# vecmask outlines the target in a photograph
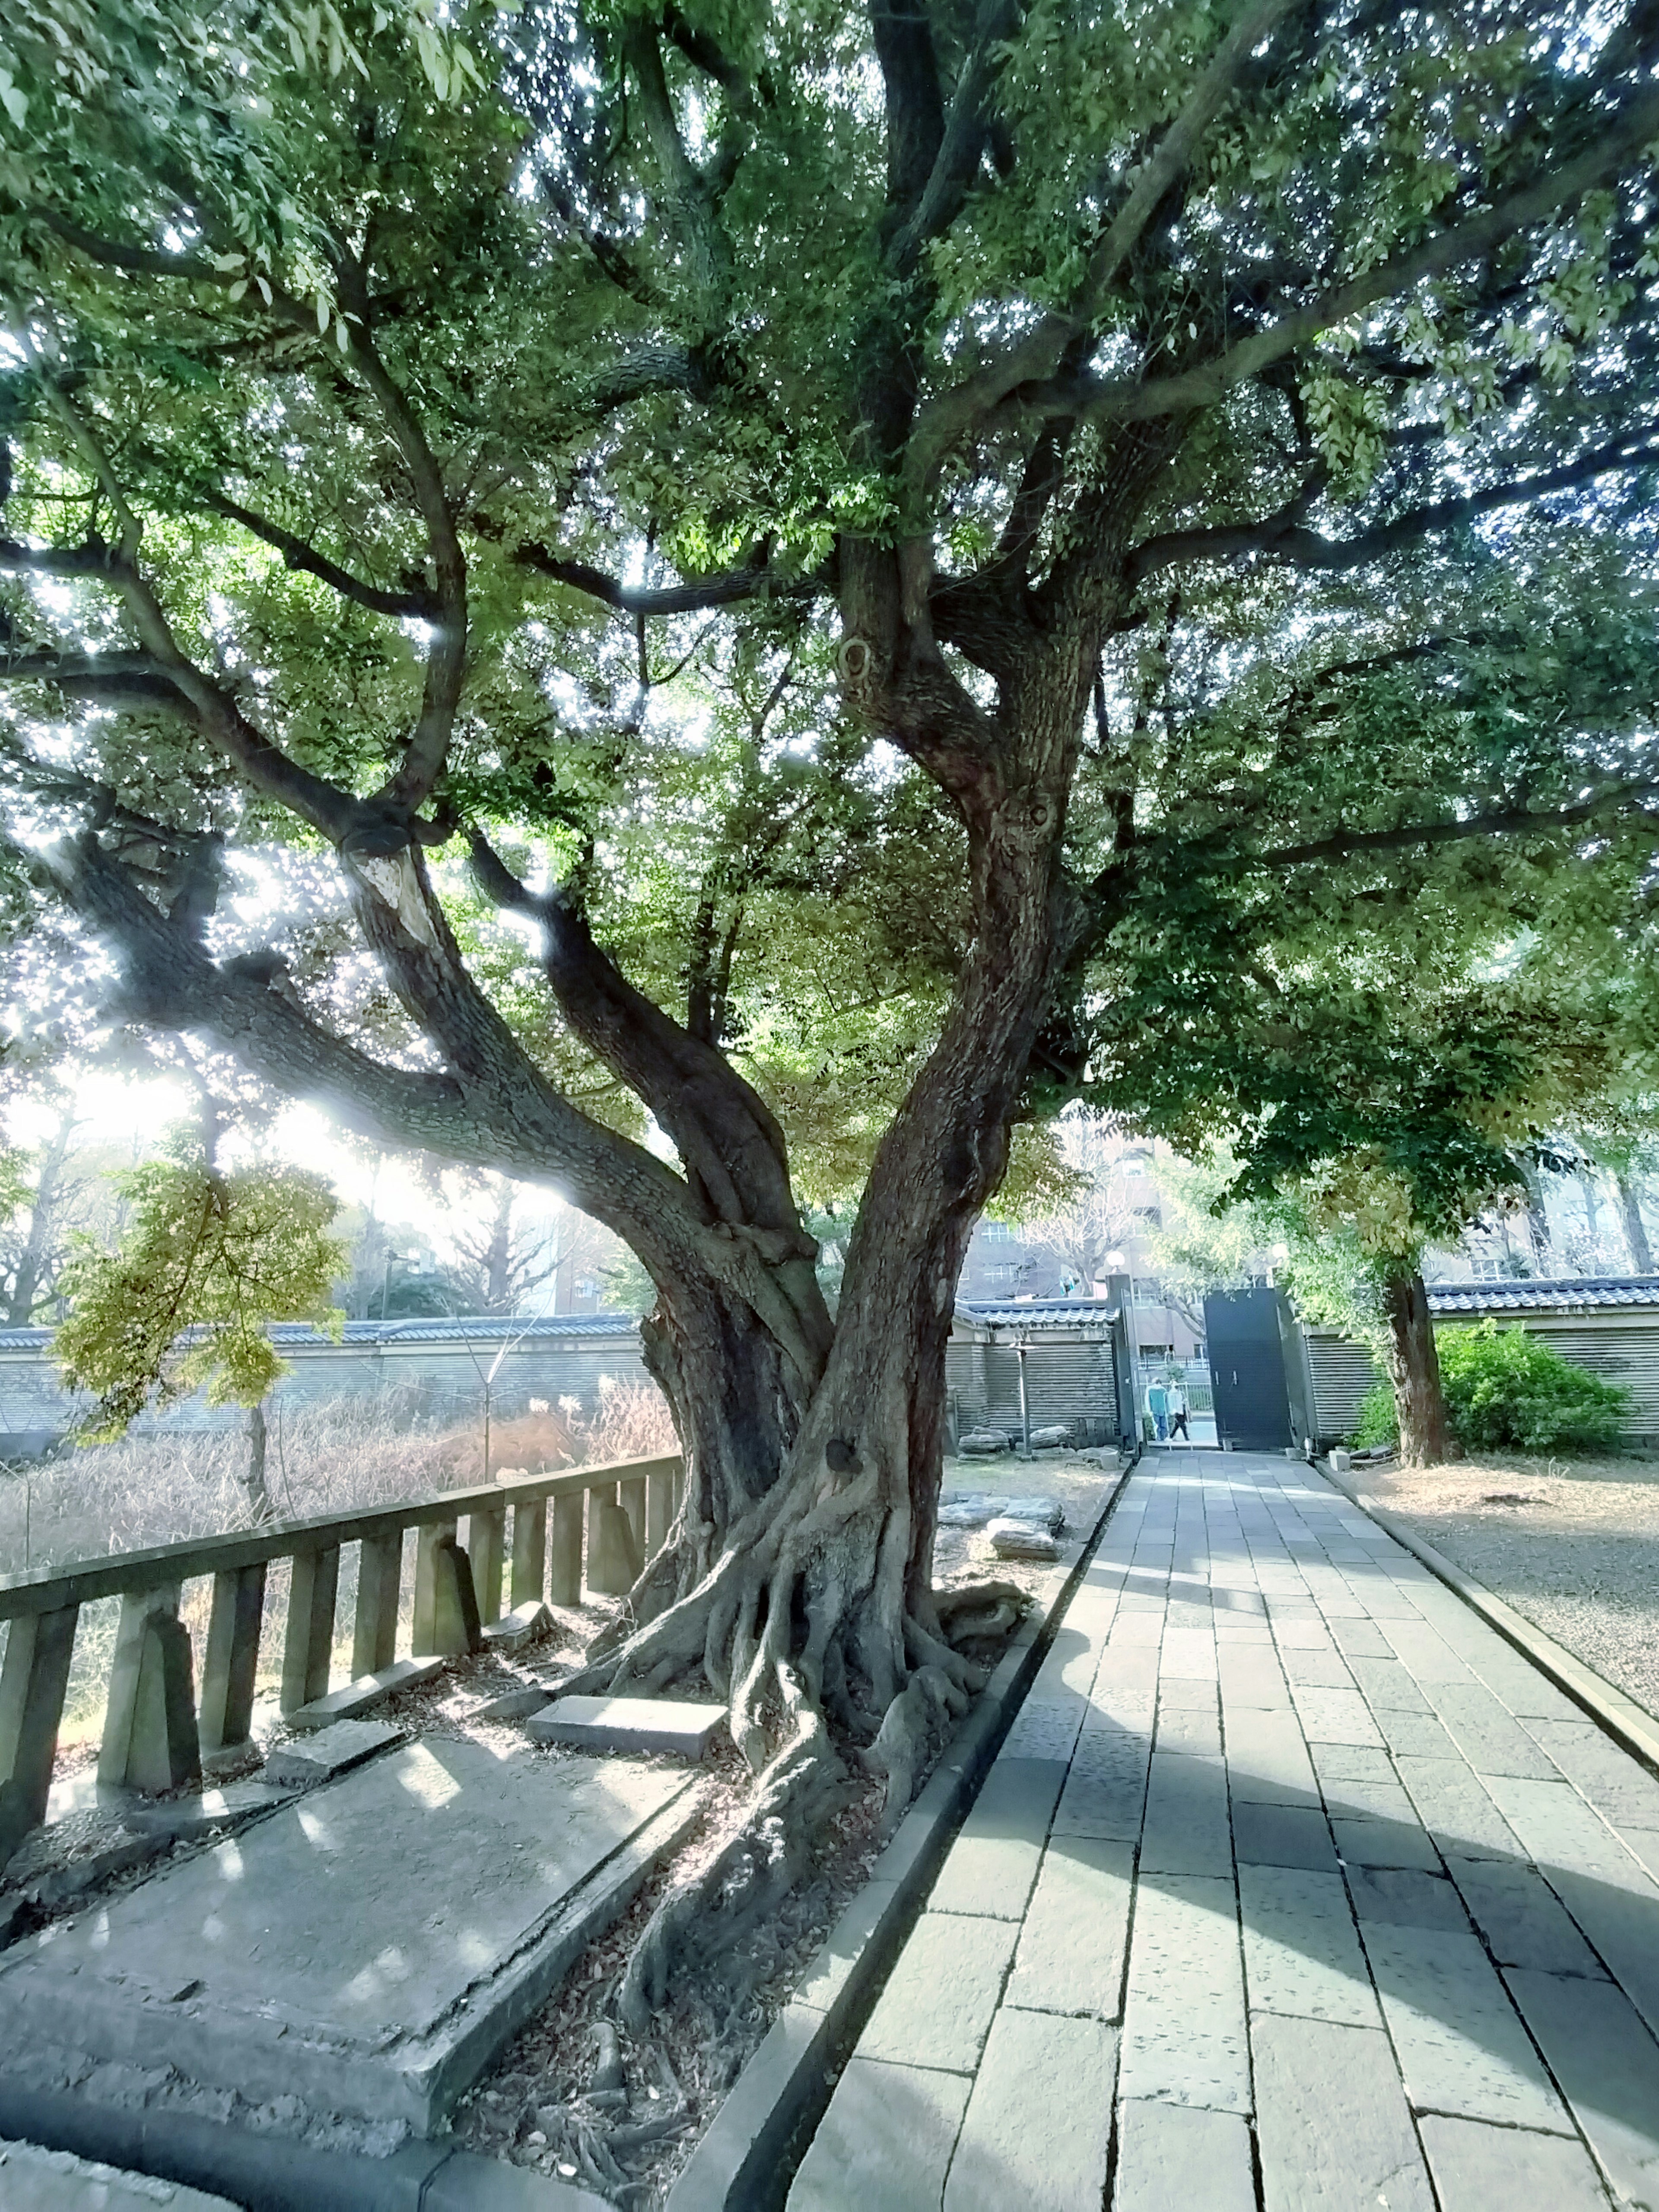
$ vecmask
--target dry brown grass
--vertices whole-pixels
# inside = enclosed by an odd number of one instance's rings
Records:
[[[248,1446],[240,1425],[224,1431],[134,1435],[0,1480],[0,1573],[41,1572],[80,1559],[236,1531],[254,1522],[245,1481]],[[441,1430],[410,1425],[408,1406],[387,1395],[362,1395],[302,1407],[270,1418],[265,1480],[278,1515],[286,1521],[404,1501],[479,1483],[484,1462],[482,1419]],[[585,1420],[574,1407],[527,1414],[493,1426],[489,1455],[492,1476],[653,1455],[677,1449],[665,1402],[651,1384],[619,1382],[605,1386],[595,1416]],[[85,1607],[78,1626],[66,1712],[65,1742],[94,1735],[101,1719],[119,1602],[112,1599]],[[280,1671],[289,1586],[288,1563],[276,1561],[269,1571],[261,1644],[260,1681],[273,1683]],[[180,1608],[198,1655],[204,1650],[212,1583],[202,1577],[185,1583]],[[348,1650],[357,1572],[357,1547],[343,1553],[336,1624]],[[412,1596],[412,1556],[403,1574],[404,1632]]]

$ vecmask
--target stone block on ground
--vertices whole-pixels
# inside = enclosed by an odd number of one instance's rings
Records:
[[[536,1600],[520,1604],[500,1620],[485,1626],[482,1632],[484,1648],[511,1656],[547,1637],[553,1626],[553,1618],[545,1602]]]
[[[1266,2202],[1278,2212],[1331,2212],[1331,2208],[1387,2205],[1389,2212],[1434,2212],[1435,2199],[1388,2039],[1382,2031],[1261,2014],[1255,2021],[1252,2038],[1258,2135]]]
[[[1060,1553],[1056,1539],[1045,1529],[1030,1523],[1003,1516],[991,1522],[986,1530],[994,1551],[998,1558],[1046,1563],[1057,1560]]]
[[[270,1754],[264,1772],[270,1784],[304,1786],[325,1782],[405,1740],[408,1731],[387,1723],[343,1720],[298,1741],[283,1743]]]
[[[445,1668],[441,1657],[403,1660],[379,1671],[362,1676],[288,1714],[288,1726],[300,1732],[320,1731],[336,1722],[359,1718],[400,1691],[422,1686],[440,1678]]]
[[[698,1800],[690,1776],[657,1764],[623,1759],[553,1765],[526,1756],[505,1759],[476,1740],[444,1738],[403,1745],[204,1852],[175,1861],[142,1886],[0,1955],[0,2075],[45,2045],[65,2045],[95,2062],[143,2060],[206,2089],[234,2090],[252,2105],[297,2099],[296,2130],[308,2111],[405,2124],[428,2135],[501,2045],[542,2003],[587,1943],[628,1905],[657,1858],[684,1834]]]
[[[1011,1449],[1008,1437],[1003,1432],[988,1431],[969,1432],[958,1438],[957,1451],[963,1456],[983,1457],[998,1455]]]
[[[0,2140],[0,2203],[6,2212],[237,2212],[226,2198],[30,2144]]]
[[[549,1710],[531,1718],[526,1731],[535,1741],[604,1752],[668,1753],[700,1761],[728,1716],[726,1705],[644,1698],[576,1697],[561,1698]]]
[[[525,1720],[541,1711],[552,1702],[552,1692],[541,1686],[531,1685],[506,1692],[474,1710],[469,1717],[471,1720],[494,1723],[507,1723]]]
[[[296,1786],[268,1783],[262,1776],[155,1804],[136,1803],[123,1813],[124,1823],[139,1834],[175,1840],[191,1840],[221,1829],[234,1829],[289,1802],[296,1793]]]
[[[889,1978],[858,2045],[858,2057],[968,2074],[976,2067],[998,2004],[1019,1930],[1016,1923],[929,1911],[922,1913]]]

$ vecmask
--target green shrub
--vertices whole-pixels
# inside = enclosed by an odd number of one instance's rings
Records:
[[[1348,1442],[1356,1448],[1362,1449],[1397,1443],[1398,1427],[1392,1386],[1385,1381],[1374,1385],[1361,1403],[1354,1431]]]
[[[1631,1406],[1631,1392],[1579,1366],[1519,1326],[1501,1330],[1491,1321],[1436,1332],[1450,1431],[1464,1449],[1604,1449],[1616,1443]],[[1395,1441],[1398,1432],[1391,1388],[1385,1382],[1375,1386],[1362,1404],[1352,1440],[1358,1448]]]

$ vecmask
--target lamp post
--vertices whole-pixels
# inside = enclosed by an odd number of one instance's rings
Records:
[[[1013,1341],[1018,1362],[1019,1399],[1022,1420],[1023,1458],[1029,1462],[1032,1455],[1027,1380],[1027,1356],[1030,1347],[1029,1337],[1022,1333]]]

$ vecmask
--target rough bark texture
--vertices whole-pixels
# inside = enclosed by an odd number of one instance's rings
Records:
[[[1425,1284],[1416,1270],[1391,1278],[1384,1285],[1384,1307],[1389,1331],[1387,1361],[1399,1425],[1401,1460],[1406,1466],[1427,1466],[1455,1455],[1441,1382],[1439,1364]]]
[[[247,1408],[246,1431],[248,1444],[248,1462],[245,1481],[251,1511],[257,1521],[264,1522],[274,1518],[274,1507],[266,1481],[267,1428],[263,1403],[256,1403]]]

